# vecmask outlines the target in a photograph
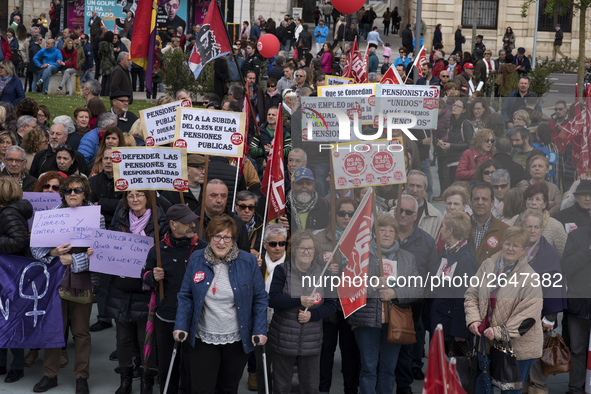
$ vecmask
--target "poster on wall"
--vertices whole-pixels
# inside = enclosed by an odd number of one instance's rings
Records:
[[[194,24],[198,24],[200,25],[202,24],[209,7],[210,3],[210,1],[197,0],[194,5],[195,9],[195,17]],[[217,0],[218,7],[220,7],[221,12],[223,18],[224,12],[223,8],[222,10],[221,2]],[[241,23],[239,25],[241,28]]]
[[[85,0],[70,0],[67,4],[68,9],[67,16],[68,17],[67,22],[67,27],[72,29],[76,26],[85,27]]]
[[[176,30],[180,25],[183,29],[183,33],[187,33],[187,18],[188,4],[187,0],[171,0],[164,5],[158,8],[157,21],[158,30],[166,30],[168,26],[172,26]]]
[[[88,35],[90,32],[89,21],[92,16],[92,11],[97,11],[97,14],[101,19],[103,23],[110,31],[114,31],[117,18],[120,19],[120,23],[122,24],[128,12],[130,11],[135,14],[138,0],[85,0],[83,3],[85,7],[84,16],[84,32]]]

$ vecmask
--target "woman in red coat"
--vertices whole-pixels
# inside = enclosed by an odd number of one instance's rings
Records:
[[[471,143],[471,148],[463,152],[456,171],[456,180],[476,180],[476,169],[480,164],[486,160],[492,159],[494,154],[494,147],[495,139],[494,132],[489,129],[480,129],[475,133]]]
[[[58,91],[62,91],[64,84],[66,87],[66,95],[69,95],[69,85],[70,77],[76,74],[77,64],[77,50],[75,49],[74,42],[71,38],[67,38],[64,43],[63,47],[61,50],[62,56],[65,63],[63,70],[63,77],[61,82],[58,88]]]

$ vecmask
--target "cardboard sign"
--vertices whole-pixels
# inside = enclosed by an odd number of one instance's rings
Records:
[[[35,212],[50,210],[61,204],[62,200],[60,194],[56,193],[29,192],[23,192],[23,199],[28,201],[32,204],[34,213]],[[32,216],[28,221],[29,229],[32,229],[33,220]]]
[[[35,213],[31,234],[30,247],[56,247],[68,243],[73,247],[87,247],[91,246],[91,238],[93,229],[100,228],[100,206],[85,206],[81,207],[56,209],[41,211]]]
[[[325,75],[325,85],[327,86],[344,85],[351,84],[355,83],[353,78],[348,78],[339,76],[329,75]],[[318,87],[319,93],[320,96],[320,87]]]
[[[361,120],[363,116],[362,111],[362,106],[359,98],[344,98],[337,100],[325,97],[302,97],[302,103],[301,107],[302,115],[302,140],[316,142],[341,142],[339,132],[340,124],[337,116],[333,111],[337,110],[346,114],[348,118],[348,129],[350,132],[351,141],[359,140],[353,131],[354,125],[354,113],[357,113],[358,119]],[[357,129],[361,130],[360,122],[358,121]],[[308,135],[308,130],[311,130],[311,139]]]
[[[416,129],[433,129],[437,128],[438,110],[440,96],[439,87],[435,86],[411,85],[393,85],[389,84],[383,85],[378,85],[376,96],[378,97],[377,104],[378,109],[372,123],[376,125],[379,119],[377,115],[380,112],[385,118],[389,112],[400,113],[406,113],[413,114],[417,119],[417,124],[409,128]],[[393,124],[410,124],[410,119],[394,117]]]
[[[238,157],[242,157],[245,141],[245,129],[246,113],[178,107],[177,107],[177,113],[175,133],[174,146],[178,148],[184,148],[190,153],[197,153],[207,155]]]
[[[182,149],[163,147],[120,147],[112,152],[113,169],[115,190],[119,191],[132,190],[161,190],[184,191],[188,190],[186,150]]]
[[[334,144],[331,153],[335,177],[335,186],[337,190],[344,189],[392,184],[406,183],[406,173],[401,138],[396,138],[391,141],[383,140],[369,141],[365,143],[350,143]]]
[[[140,114],[140,124],[144,135],[146,146],[152,146],[166,144],[174,140],[175,132],[177,107],[192,107],[191,101],[186,99],[138,111]]]
[[[319,96],[333,99],[338,98],[339,100],[346,97],[351,97],[360,98],[357,100],[361,113],[361,120],[363,125],[373,125],[375,99],[376,95],[377,84],[373,83],[368,84],[358,84],[327,86],[318,87],[319,91]]]
[[[142,268],[144,267],[149,250],[154,244],[154,238],[128,233],[98,229],[94,229],[90,240],[93,253],[90,257],[89,265],[89,271],[134,278],[140,278]]]

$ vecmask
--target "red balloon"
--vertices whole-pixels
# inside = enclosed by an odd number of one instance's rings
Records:
[[[262,56],[266,58],[271,58],[275,56],[279,51],[280,47],[280,43],[276,36],[272,34],[263,34],[259,39],[257,45],[257,49]]]
[[[365,0],[332,0],[333,7],[343,14],[347,15],[348,14],[353,14],[360,10],[363,5],[365,4]]]

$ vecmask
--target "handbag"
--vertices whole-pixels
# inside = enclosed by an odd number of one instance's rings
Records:
[[[484,340],[477,337],[475,347],[471,350],[471,354],[464,356],[456,356],[456,369],[462,386],[467,394],[494,394],[490,380],[489,369],[490,364],[486,352]]]
[[[64,300],[75,302],[75,303],[86,304],[92,303],[94,298],[94,294],[93,290],[86,290],[79,294],[75,296],[68,290],[62,286],[59,286],[59,293],[60,297]]]
[[[388,301],[388,334],[387,339],[388,343],[403,344],[403,345],[416,343],[416,335],[414,325],[412,309],[408,306],[404,308],[399,307],[391,301]]]
[[[566,345],[561,335],[556,332],[556,336],[548,336],[545,341],[542,356],[540,359],[544,375],[554,375],[560,373],[568,372],[572,371],[572,360],[570,350]]]
[[[508,329],[503,325],[501,328],[501,341],[495,341],[493,346],[490,351],[491,365],[490,372],[492,384],[502,390],[519,390],[523,388],[521,373],[516,356],[513,351],[512,344],[508,333]]]

